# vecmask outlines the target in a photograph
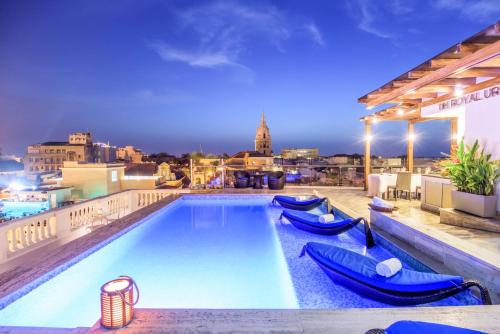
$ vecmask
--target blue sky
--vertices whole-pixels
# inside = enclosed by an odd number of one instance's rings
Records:
[[[5,153],[24,153],[27,144],[50,140],[64,140],[69,131],[90,130],[97,139],[118,145],[133,144],[149,152],[164,151],[177,154],[197,150],[202,143],[204,151],[218,153],[251,149],[260,114],[264,110],[270,128],[275,152],[284,147],[319,147],[322,154],[362,152],[362,125],[358,118],[367,113],[356,99],[494,22],[500,17],[500,0],[399,0],[275,1],[265,0],[243,1],[167,1],[145,0],[28,1],[3,0],[0,5],[0,145]],[[445,121],[417,125],[416,155],[437,155],[448,148],[449,126]],[[375,126],[374,154],[393,155],[405,153],[405,123],[383,123]]]

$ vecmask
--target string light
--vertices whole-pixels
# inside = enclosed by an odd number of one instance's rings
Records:
[[[412,133],[408,135],[408,140],[411,141],[415,141],[416,137],[415,134]]]
[[[404,111],[402,109],[398,109],[397,112],[397,113],[399,116],[403,116],[404,115]]]
[[[364,140],[367,142],[371,142],[373,139],[372,135],[368,134],[366,136],[365,134]]]

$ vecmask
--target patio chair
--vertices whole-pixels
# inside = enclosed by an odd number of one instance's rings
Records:
[[[394,197],[396,201],[399,196],[400,191],[401,193],[405,192],[406,194],[406,198],[410,200],[411,200],[411,187],[412,173],[410,172],[398,172],[397,174],[396,185],[394,186],[388,186],[387,189],[387,198],[389,195],[392,188],[394,192]]]
[[[249,187],[250,181],[249,174],[243,171],[236,171],[234,175],[235,175],[235,185],[234,183],[235,188],[245,188]]]
[[[268,174],[268,188],[272,190],[280,190],[284,188],[285,186],[286,181],[286,177],[284,173],[281,171],[277,171],[279,172],[273,172]]]

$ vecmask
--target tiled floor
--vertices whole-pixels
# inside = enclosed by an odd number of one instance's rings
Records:
[[[500,250],[500,234],[497,233],[465,228],[439,223],[439,215],[426,211],[420,209],[420,201],[414,200],[410,201],[402,199],[395,202],[400,209],[392,215],[398,220],[410,220],[447,234],[451,235],[469,243],[479,248],[488,250],[497,254]],[[320,190],[320,192],[331,199],[334,205],[341,207],[350,213],[356,216],[363,216],[369,218],[370,216],[367,204],[372,200],[364,194],[366,193],[362,190],[348,189],[346,190],[338,189],[332,190]]]

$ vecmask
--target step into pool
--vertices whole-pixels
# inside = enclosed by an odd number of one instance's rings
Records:
[[[26,294],[0,311],[0,325],[62,327],[92,326],[100,316],[99,292],[102,284],[121,275],[128,275],[134,278],[140,290],[139,308],[234,308],[257,309],[366,307],[389,307],[387,305],[364,298],[345,288],[334,284],[308,258],[298,258],[302,246],[308,241],[318,241],[344,247],[380,260],[395,256],[402,258],[405,267],[424,271],[430,269],[385,243],[367,251],[361,231],[355,230],[336,236],[316,236],[296,229],[292,226],[277,220],[282,208],[271,205],[271,196],[186,196],[158,211],[131,230]],[[461,305],[474,303],[474,299],[465,295],[460,298],[449,298],[431,305]]]

